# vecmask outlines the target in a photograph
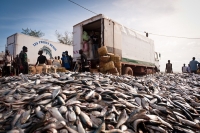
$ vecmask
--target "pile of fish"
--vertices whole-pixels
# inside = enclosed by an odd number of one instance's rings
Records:
[[[0,132],[17,133],[41,133],[45,132],[50,133],[155,133],[166,133],[170,132],[177,133],[193,133],[200,132],[200,75],[192,74],[165,74],[161,73],[157,74],[140,77],[135,77],[126,75],[118,76],[96,73],[84,73],[68,72],[66,73],[38,74],[34,75],[25,75],[21,74],[18,76],[0,78]]]

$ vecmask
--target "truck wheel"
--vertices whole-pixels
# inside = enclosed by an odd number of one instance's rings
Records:
[[[133,71],[131,67],[125,67],[125,69],[124,73],[130,75],[134,76],[133,75]]]

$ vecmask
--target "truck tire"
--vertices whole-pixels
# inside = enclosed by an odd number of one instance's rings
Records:
[[[125,67],[124,75],[125,74],[132,75],[133,77],[133,71],[131,67]]]

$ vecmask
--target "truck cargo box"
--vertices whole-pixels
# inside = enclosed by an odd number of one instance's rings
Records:
[[[108,52],[113,53],[120,56],[123,62],[129,62],[131,63],[144,65],[151,66],[153,67],[155,64],[155,60],[154,41],[147,37],[139,34],[132,30],[108,18],[101,14],[98,15],[93,17],[77,24],[73,26],[73,39],[74,49],[73,54],[75,59],[79,57],[79,55],[78,51],[83,48],[82,39],[82,35],[83,31],[87,31],[89,34],[91,31],[95,31],[100,34],[99,35],[99,47],[103,46],[107,46]],[[93,59],[92,52],[92,46],[93,45],[89,44],[89,53],[88,57],[89,59]]]

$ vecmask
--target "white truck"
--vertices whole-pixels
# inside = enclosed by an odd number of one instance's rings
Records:
[[[159,65],[160,53],[156,52],[155,51],[154,45],[154,41],[147,37],[139,34],[132,30],[116,22],[101,14],[95,16],[81,22],[73,26],[73,56],[75,61],[79,56],[80,56],[78,52],[80,49],[84,49],[83,43],[83,39],[82,35],[85,30],[87,33],[91,33],[93,31],[97,33],[99,40],[99,47],[104,46],[108,47],[107,48],[108,52],[113,53],[121,57],[121,63],[122,65],[121,70],[121,74],[128,74],[132,75],[139,74],[146,74],[153,73],[157,71],[159,71],[160,67]],[[94,63],[96,63],[95,59],[93,58],[91,44],[90,44],[88,50],[88,52],[87,56],[89,61],[90,59],[91,63],[91,67],[95,67]]]
[[[55,58],[53,57],[58,56],[62,57],[62,52],[67,51],[69,55],[73,56],[73,47],[72,45],[68,45],[56,42],[48,41],[50,40],[40,38],[27,35],[19,33],[17,33],[7,37],[7,44],[6,48],[14,58],[16,55],[20,54],[21,50],[22,52],[22,47],[25,46],[28,48],[28,52],[27,53],[29,64],[35,64],[37,60],[39,50],[43,50],[43,56],[44,54],[47,58],[48,59]]]

